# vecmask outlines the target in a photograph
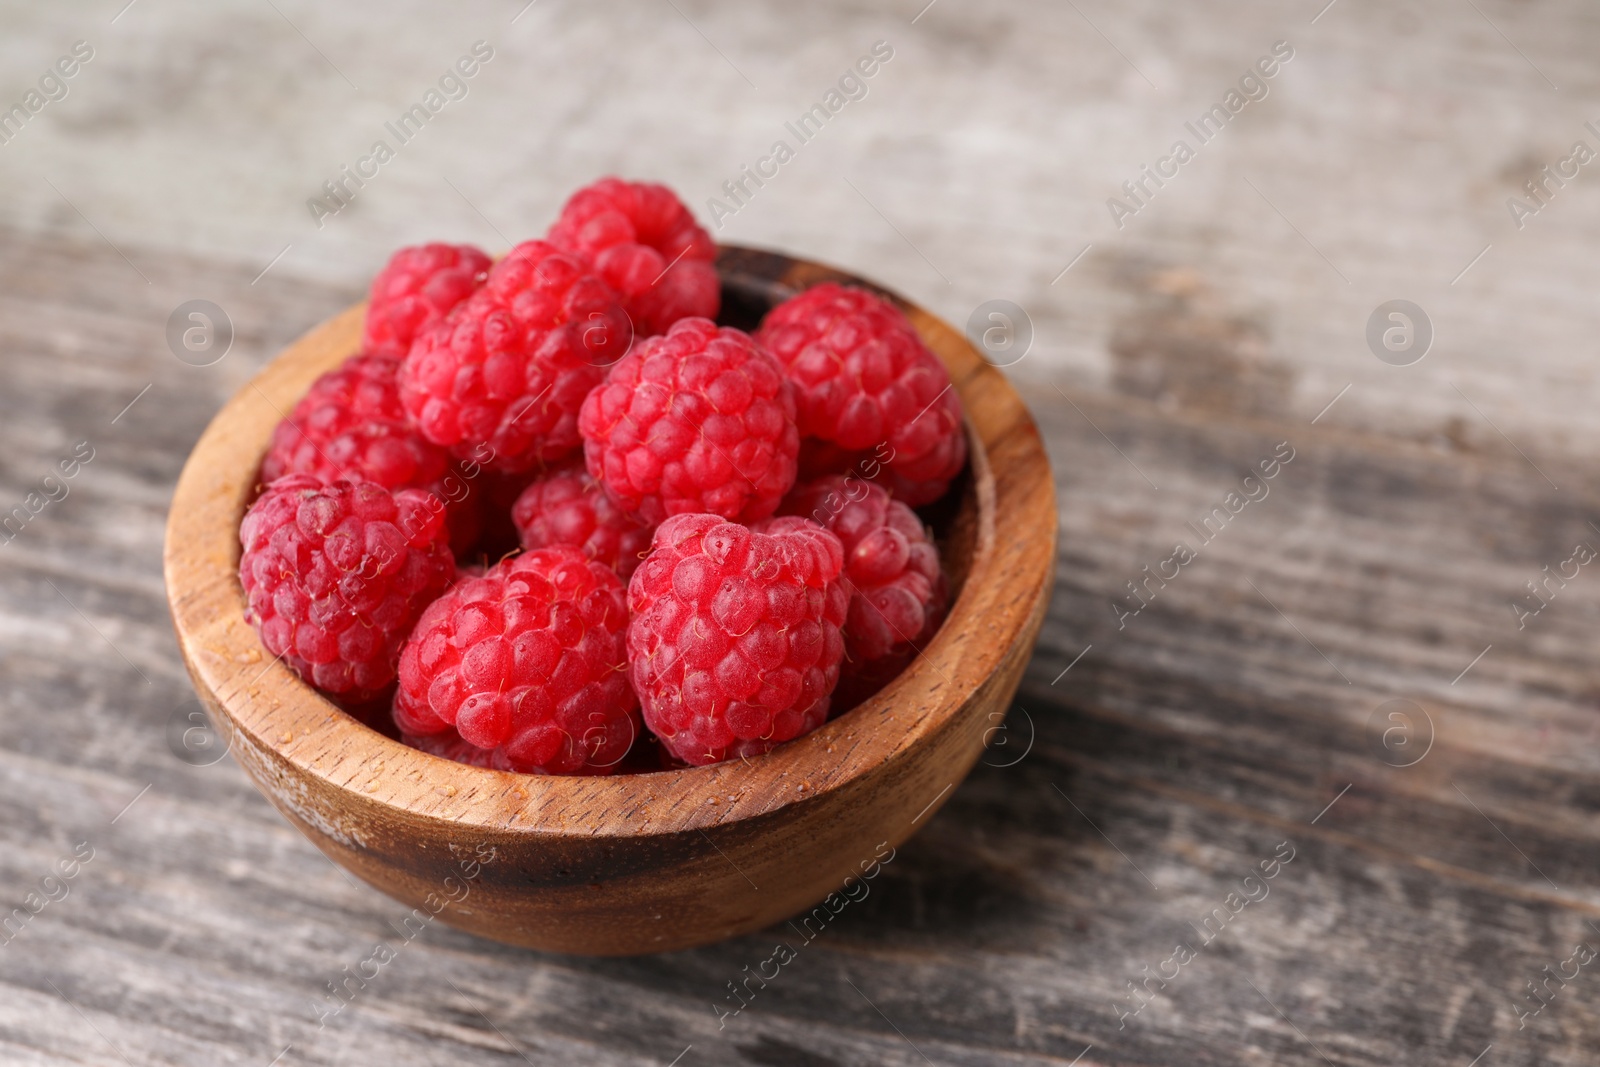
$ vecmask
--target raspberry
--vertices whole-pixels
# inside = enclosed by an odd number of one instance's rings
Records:
[[[597,482],[580,466],[550,474],[529,484],[510,509],[523,549],[535,549],[561,544],[577,547],[590,559],[613,569],[624,583],[629,579],[649,547],[654,528],[616,505]]]
[[[629,584],[628,599],[633,618],[628,631],[630,673],[648,726],[673,755],[695,766],[758,754],[823,724],[843,657],[842,627],[849,599],[848,583],[841,577],[843,554],[838,538],[805,518],[770,518],[752,529],[710,514],[686,514],[670,518],[657,529],[651,551]]]
[[[389,489],[412,488],[428,490],[446,509],[453,547],[462,552],[476,539],[481,524],[477,499],[473,499],[460,472],[453,471],[449,454],[415,432],[400,402],[397,377],[399,358],[378,352],[361,352],[319,377],[289,415],[277,425],[260,473],[263,483],[291,474],[309,474],[326,483],[343,478],[370,481]]]
[[[396,723],[409,735],[440,733],[452,726],[464,741],[482,749],[501,749],[507,768],[523,772],[556,774],[607,773],[623,758],[639,732],[636,700],[626,675],[625,640],[627,617],[624,589],[615,574],[568,545],[536,550],[496,564],[481,577],[464,578],[427,609],[401,653],[395,712]]]
[[[441,322],[419,335],[401,366],[399,380],[403,405],[423,436],[461,458],[475,458],[491,469],[515,473],[560,460],[578,447],[577,415],[586,393],[603,379],[605,367],[627,352],[633,332],[616,293],[583,262],[539,240],[518,245],[491,270],[485,284]]]
[[[422,612],[452,581],[456,571],[441,513],[426,494],[416,489],[390,490],[371,482],[335,481],[325,485],[312,475],[292,474],[270,484],[241,522],[240,579],[247,597],[246,615],[268,649],[320,690],[359,704],[377,696],[394,680],[399,649]]]
[[[440,320],[482,283],[493,262],[488,255],[474,246],[433,243],[399,249],[373,280],[364,327],[364,346],[370,350],[403,358],[417,334]]]
[[[807,516],[839,537],[844,549],[844,572],[853,589],[844,630],[846,659],[835,704],[853,706],[899,674],[934,634],[943,617],[948,591],[931,533],[906,504],[892,498],[886,490],[850,476],[832,476],[799,486],[783,503],[784,514]]]
[[[859,462],[861,452],[877,454],[897,495],[912,507],[930,503],[942,496],[965,463],[967,446],[962,423],[962,406],[942,361],[924,345],[900,309],[868,291],[830,282],[813,287],[775,307],[765,318],[755,338],[781,363],[796,386],[799,428],[803,435],[830,443]],[[848,463],[830,469],[842,474]]]
[[[644,341],[612,368],[605,383],[585,399],[580,420],[588,469],[618,504],[654,525],[673,514],[710,512],[745,523],[771,515],[795,480],[798,443],[793,392],[777,363],[739,329],[720,328],[705,318],[678,320],[667,333]]]
[[[586,255],[603,278],[626,297],[626,307],[642,337],[664,332],[677,320],[687,317],[715,318],[720,306],[720,282],[715,267],[716,245],[674,193],[660,184],[626,182],[609,176],[573,194],[549,232],[548,240],[561,249]]]

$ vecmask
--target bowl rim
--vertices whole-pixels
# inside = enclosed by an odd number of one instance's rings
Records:
[[[344,712],[268,653],[244,617],[244,594],[238,579],[238,525],[275,425],[320,375],[357,350],[366,304],[356,304],[306,332],[268,362],[224,404],[196,443],[179,478],[169,513],[164,550],[165,585],[180,649],[197,690],[238,760],[261,764],[261,751],[334,791],[408,818],[445,821],[457,828],[491,832],[637,839],[693,832],[769,815],[840,789],[908,753],[954,720],[1026,635],[1053,576],[1056,532],[1053,478],[1037,429],[1013,386],[956,329],[890,290],[840,269],[764,250],[723,245],[718,263],[777,258],[790,266],[796,292],[828,280],[860,285],[894,300],[946,366],[963,405],[977,518],[966,579],[942,626],[921,654],[888,687],[839,718],[757,757],[685,769],[605,776],[539,776],[479,768],[430,755],[383,735]],[[1048,519],[1040,538],[1019,538],[1007,519],[1029,512]],[[1026,562],[1007,588],[995,587],[1002,555],[1020,552]],[[1007,476],[997,479],[990,459],[998,445],[1006,452]],[[1008,538],[1004,554],[996,532],[1004,527]],[[218,463],[243,453],[248,463]]]

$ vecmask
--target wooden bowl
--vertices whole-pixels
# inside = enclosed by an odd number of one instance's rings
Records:
[[[700,768],[608,777],[541,777],[486,770],[442,760],[405,746],[347,716],[267,653],[244,616],[237,531],[273,428],[316,378],[357,349],[365,307],[354,307],[303,336],[229,401],[199,440],[178,482],[166,532],[165,579],[179,644],[196,689],[235,756],[267,798],[333,861],[420,913],[494,940],[545,950],[598,955],[639,954],[704,944],[771,925],[877,874],[880,862],[930,818],[970,769],[1008,707],[1039,631],[1051,587],[1057,523],[1051,474],[1038,432],[1016,391],[953,328],[889,293],[948,367],[965,406],[971,467],[933,519],[956,594],[949,616],[925,652],[882,693],[816,731],[757,758]],[[720,255],[726,323],[751,329],[770,305],[822,280],[839,280],[878,288],[836,270],[766,252],[727,247]]]

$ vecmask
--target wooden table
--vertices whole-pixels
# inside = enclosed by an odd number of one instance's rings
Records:
[[[0,519],[22,508],[0,550],[0,921],[0,1063],[121,1065],[514,1064],[1002,1065],[1576,1067],[1600,1060],[1599,960],[1600,862],[1600,560],[1600,497],[1592,165],[1518,228],[1504,206],[1595,121],[1600,18],[1581,0],[1190,5],[1104,2],[723,7],[687,0],[595,16],[588,5],[387,5],[381,33],[363,5],[12,5],[0,41],[5,107],[75,38],[92,39],[97,56],[0,156]],[[1033,315],[1035,352],[1009,369],[1035,409],[1056,466],[1061,527],[1057,589],[1039,651],[986,760],[848,910],[740,1014],[718,1027],[727,984],[769,956],[779,932],[663,957],[605,961],[547,956],[485,943],[435,922],[407,941],[401,908],[325,861],[191,728],[197,710],[167,622],[160,567],[164,513],[183,458],[215,410],[284,344],[353,300],[390,247],[426,237],[503,244],[540,230],[573,183],[610,168],[672,180],[697,208],[878,38],[894,42],[894,62],[717,236],[840,263],[960,323],[982,299],[1015,298]],[[498,56],[450,112],[324,229],[308,220],[303,201],[480,34]],[[1282,37],[1297,49],[1271,90],[1118,230],[1104,203]],[[1373,306],[1399,296],[1423,303],[1439,332],[1432,352],[1411,367],[1380,363],[1362,335]],[[223,306],[237,333],[228,355],[205,367],[179,361],[167,344],[168,316],[193,297]],[[323,998],[383,942],[399,949],[335,1016]]]
[[[437,924],[404,941],[400,906],[343,875],[275,814],[229,759],[178,758],[193,703],[168,627],[158,565],[166,499],[189,446],[228,392],[291,336],[359,294],[172,257],[143,256],[144,286],[111,249],[8,234],[0,244],[0,428],[8,484],[36,484],[82,440],[94,453],[1,551],[0,879],[8,907],[41,905],[0,948],[0,1058],[9,1063],[384,1064],[494,1063],[697,1064],[1460,1064],[1570,1064],[1592,1062],[1600,1013],[1574,945],[1600,943],[1595,840],[1597,686],[1590,657],[1600,584],[1586,565],[1518,630],[1517,586],[1599,540],[1597,486],[1570,458],[1493,456],[1337,429],[1249,406],[1264,372],[1182,286],[1117,336],[1129,387],[1105,393],[1054,386],[1031,390],[1061,487],[1059,581],[1044,637],[1009,721],[980,768],[847,912],[742,1013],[718,1027],[726,984],[768,955],[781,931],[663,957],[607,961],[539,955],[480,941]],[[231,353],[206,368],[175,360],[161,329],[175,293],[202,278],[238,328]],[[399,950],[341,1013],[318,1019],[325,987],[358,967],[382,941]],[[1579,971],[1536,1017],[1524,983]]]

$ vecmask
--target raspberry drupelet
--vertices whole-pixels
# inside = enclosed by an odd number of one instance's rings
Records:
[[[625,636],[628,618],[623,586],[614,573],[568,545],[532,551],[494,565],[481,577],[464,578],[427,608],[401,653],[394,716],[403,734],[431,736],[453,728],[464,741],[480,749],[499,750],[505,768],[526,773],[606,774],[620,762],[639,733],[637,701],[626,675]]]
[[[790,517],[765,520],[752,529],[708,513],[672,516],[657,529],[651,552],[629,582],[629,669],[648,726],[672,755],[694,766],[758,754],[819,727],[826,719],[844,651],[840,628],[846,617],[850,589],[841,576],[843,554],[838,538],[806,518]]]
[[[807,516],[839,537],[844,551],[844,572],[853,590],[843,632],[846,655],[833,710],[844,711],[878,690],[900,673],[927,643],[942,621],[948,598],[948,588],[930,531],[910,508],[883,489],[854,477],[834,475],[798,486],[783,503],[783,514]]]
[[[922,506],[940,498],[965,464],[967,448],[960,401],[942,361],[922,342],[908,320],[892,303],[866,290],[830,282],[813,287],[773,308],[757,331],[756,340],[781,363],[796,386],[800,434],[823,445],[807,448],[807,473],[842,473],[871,456],[887,467],[881,482],[909,506]]]
[[[399,249],[373,280],[364,327],[364,343],[367,350],[404,358],[417,334],[437,322],[472,293],[485,279],[492,263],[488,255],[474,246],[432,243]]]
[[[588,469],[618,504],[653,525],[676,513],[713,513],[744,523],[770,516],[795,480],[799,445],[793,390],[778,364],[745,333],[698,318],[679,320],[666,334],[644,340],[611,370],[604,384],[587,396],[580,419]]]
[[[374,699],[394,681],[399,650],[426,606],[448,587],[456,574],[441,510],[419,489],[391,490],[371,482],[336,481],[326,484],[311,475],[289,475],[270,484],[244,517],[240,530],[242,549],[240,577],[247,599],[246,615],[267,648],[318,689],[356,705]]]
[[[463,459],[477,459],[493,470],[516,474],[556,462],[573,453],[580,444],[576,420],[585,396],[632,344],[632,328],[617,293],[583,261],[542,241],[529,241],[519,245],[491,269],[486,283],[442,321],[419,335],[399,369],[402,405],[423,436]]]
[[[720,283],[715,267],[716,245],[675,194],[665,186],[606,177],[578,191],[568,201],[546,239],[561,249],[588,257],[604,279],[625,296],[626,307],[642,337],[664,332],[677,320],[688,317],[715,318],[720,306]]]
[[[558,470],[535,480],[521,492],[510,512],[524,550],[564,544],[580,548],[588,558],[613,569],[624,583],[629,579],[649,547],[654,527],[615,504],[600,484],[580,465]]]

